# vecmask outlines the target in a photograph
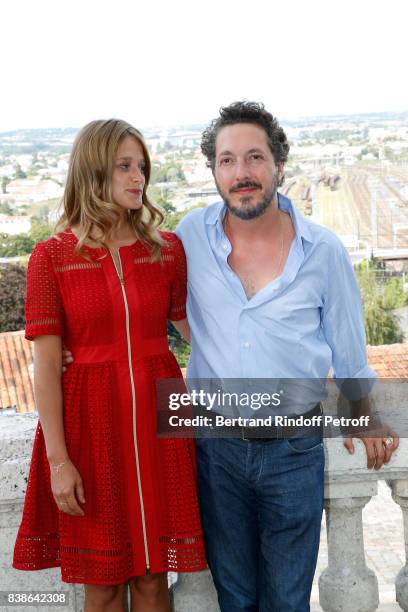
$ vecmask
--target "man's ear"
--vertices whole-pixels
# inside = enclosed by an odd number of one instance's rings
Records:
[[[285,176],[284,171],[284,164],[283,162],[279,162],[277,163],[278,177],[278,186],[280,186],[283,184]]]

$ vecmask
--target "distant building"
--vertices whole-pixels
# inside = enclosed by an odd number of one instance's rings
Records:
[[[34,203],[53,198],[58,198],[62,196],[63,188],[54,181],[48,180],[43,180],[38,177],[27,179],[17,179],[10,182],[7,186],[7,193],[10,199],[17,203]]]
[[[14,235],[22,233],[29,233],[31,226],[31,222],[29,217],[25,216],[11,216],[0,214],[0,233],[6,233],[4,234]]]

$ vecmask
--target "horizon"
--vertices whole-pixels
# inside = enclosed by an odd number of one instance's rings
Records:
[[[308,115],[277,118],[280,124],[291,124],[295,122],[301,123],[307,121],[315,120],[317,122],[326,120],[331,121],[340,120],[350,118],[361,118],[378,117],[379,121],[383,116],[392,115],[399,115],[408,118],[408,110],[390,110],[388,111],[381,111],[359,112],[313,115]],[[5,130],[0,130],[0,137],[18,132],[31,131],[36,131],[57,130],[65,131],[73,130],[78,131],[84,126],[65,125],[67,126],[56,126],[49,125],[34,127],[31,126]],[[139,126],[142,130],[165,129],[173,129],[183,127],[190,127],[194,126],[201,127],[206,126],[211,119],[208,119],[207,123],[194,121],[185,123],[146,125]]]

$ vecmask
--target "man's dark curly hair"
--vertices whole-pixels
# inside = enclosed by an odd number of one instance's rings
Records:
[[[258,125],[265,130],[269,147],[273,155],[275,163],[281,162],[286,163],[290,147],[285,133],[274,116],[266,110],[263,104],[249,101],[238,101],[219,109],[220,116],[212,121],[203,133],[201,143],[201,151],[207,159],[207,164],[214,173],[215,163],[216,138],[219,132],[225,126],[243,123],[250,123]]]

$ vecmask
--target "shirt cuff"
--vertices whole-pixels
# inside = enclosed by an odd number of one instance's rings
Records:
[[[334,376],[333,379],[337,387],[348,400],[359,400],[368,396],[372,390],[378,375],[369,365],[366,365],[350,377],[342,377]]]

